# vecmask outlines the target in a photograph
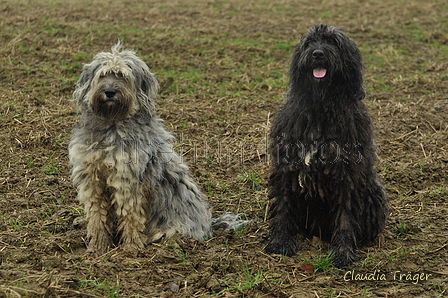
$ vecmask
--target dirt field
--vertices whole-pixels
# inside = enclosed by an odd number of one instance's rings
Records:
[[[448,2],[444,0],[415,1],[393,0],[266,1],[214,0],[158,1],[0,0],[0,297],[371,297],[447,297],[448,257]],[[361,49],[366,67],[365,82],[368,95],[365,100],[373,119],[379,151],[378,171],[391,199],[390,217],[386,229],[375,243],[359,251],[359,261],[349,268],[341,270],[325,264],[328,246],[316,240],[301,239],[299,253],[293,257],[269,256],[262,251],[267,241],[266,209],[268,164],[265,157],[266,135],[275,112],[284,99],[290,58],[295,45],[310,26],[323,22],[342,27]],[[177,137],[176,149],[181,152],[217,214],[227,211],[242,213],[250,222],[243,230],[227,232],[219,231],[208,241],[201,242],[177,237],[149,246],[133,258],[117,248],[98,258],[85,255],[85,227],[78,223],[83,211],[70,180],[67,153],[67,143],[78,116],[70,100],[83,63],[90,62],[95,53],[109,49],[118,39],[137,51],[156,75],[163,88],[157,100],[158,110],[166,125]],[[305,271],[311,264],[316,272]]]

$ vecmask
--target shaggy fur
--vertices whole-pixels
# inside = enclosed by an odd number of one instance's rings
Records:
[[[269,198],[275,198],[270,207],[270,241],[265,250],[269,253],[285,254],[289,256],[295,254],[297,247],[297,234],[302,233],[309,237],[316,236],[331,243],[335,265],[339,267],[345,266],[354,261],[356,249],[372,241],[384,227],[388,211],[386,193],[377,176],[374,166],[376,159],[372,124],[366,108],[362,101],[365,95],[363,84],[361,55],[357,47],[343,32],[332,26],[319,25],[312,28],[303,36],[294,53],[289,74],[290,78],[286,102],[280,109],[271,128],[270,136],[272,141],[270,145],[271,167]]]
[[[158,88],[157,80],[145,63],[130,50],[121,50],[120,42],[110,51],[97,54],[91,63],[84,66],[74,96],[76,106],[82,112],[79,125],[73,130],[69,148],[69,156],[72,169],[72,179],[78,190],[78,199],[84,206],[87,219],[88,251],[96,253],[104,252],[118,240],[125,250],[134,251],[141,248],[148,242],[160,239],[163,235],[170,236],[176,232],[183,236],[195,238],[202,240],[211,234],[211,213],[204,197],[189,174],[188,170],[170,144],[174,137],[164,129],[161,119],[155,113],[154,99]]]

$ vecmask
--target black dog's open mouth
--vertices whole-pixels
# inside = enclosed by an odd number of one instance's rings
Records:
[[[327,72],[328,71],[324,68],[320,67],[313,69],[313,76],[317,79],[323,79],[325,76]]]

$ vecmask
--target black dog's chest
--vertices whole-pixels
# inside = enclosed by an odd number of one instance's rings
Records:
[[[347,165],[355,165],[361,163],[363,158],[362,153],[362,145],[358,142],[352,142],[341,140],[323,140],[321,141],[315,141],[311,143],[301,142],[297,143],[298,162],[307,167],[312,167],[318,170],[319,168],[326,169],[330,165],[335,165],[339,163],[343,163]]]

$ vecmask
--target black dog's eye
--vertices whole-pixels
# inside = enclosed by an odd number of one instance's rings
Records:
[[[301,47],[303,50],[309,48],[310,46],[313,42],[313,40],[307,39],[303,40],[301,43]]]
[[[337,46],[341,45],[340,44],[339,40],[337,38],[333,38],[329,37],[326,39],[326,43],[327,42],[332,45]]]

